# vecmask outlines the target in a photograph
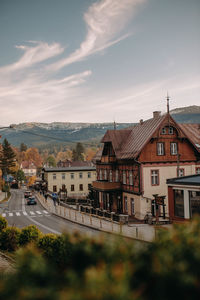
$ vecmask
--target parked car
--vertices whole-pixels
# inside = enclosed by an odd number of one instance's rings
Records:
[[[32,196],[32,195],[31,191],[28,191],[28,190],[24,192],[24,198],[28,198]]]
[[[27,200],[27,205],[36,205],[37,203],[36,199],[34,198],[36,197],[29,197]]]

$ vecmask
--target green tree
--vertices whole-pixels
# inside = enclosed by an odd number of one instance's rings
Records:
[[[24,152],[28,149],[27,145],[26,145],[23,143],[21,143],[20,146],[20,152]]]
[[[16,180],[20,182],[21,182],[27,179],[26,178],[26,177],[23,171],[24,170],[19,169],[16,174]]]
[[[84,161],[84,153],[85,151],[83,146],[82,143],[80,143],[80,142],[76,144],[76,148],[74,150],[73,148],[72,155],[72,160],[74,161],[78,161],[76,160],[80,161]]]
[[[56,167],[56,161],[53,155],[52,155],[48,156],[48,158],[46,160],[46,161],[50,168],[51,167]]]
[[[15,160],[16,156],[11,146],[8,142],[7,139],[4,139],[2,146],[2,149],[0,155],[0,167],[2,171],[2,175],[6,175],[10,173],[13,173],[12,168],[13,167],[14,167],[16,163]]]

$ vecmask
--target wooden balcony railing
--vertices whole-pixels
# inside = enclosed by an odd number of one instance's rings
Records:
[[[116,157],[114,156],[102,156],[101,158],[101,162],[106,163],[111,163],[116,161]]]
[[[116,182],[100,181],[94,181],[92,185],[94,189],[103,190],[101,191],[117,190],[121,189],[121,184],[120,182]]]

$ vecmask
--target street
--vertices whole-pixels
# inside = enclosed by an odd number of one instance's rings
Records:
[[[97,230],[76,224],[67,220],[65,220],[50,213],[45,209],[42,206],[38,200],[36,205],[26,205],[26,199],[24,199],[24,190],[18,189],[20,190],[12,190],[11,192],[12,194],[9,201],[5,203],[0,204],[1,215],[6,218],[8,222],[8,226],[15,226],[19,228],[22,228],[29,225],[36,225],[41,232],[46,233],[52,233],[59,234],[63,232],[71,233],[75,231],[92,236],[96,236],[101,233]]]

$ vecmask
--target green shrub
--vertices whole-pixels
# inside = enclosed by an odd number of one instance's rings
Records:
[[[0,232],[0,249],[2,250],[11,251],[15,251],[19,246],[19,241],[20,231],[18,228],[12,227],[8,227],[6,228]]]
[[[4,217],[0,216],[0,231],[1,231],[7,227],[8,222],[7,221]]]
[[[31,242],[35,242],[36,243],[38,241],[39,237],[41,234],[37,227],[34,225],[30,225],[22,229],[20,234],[19,241],[20,246],[23,246]]]

